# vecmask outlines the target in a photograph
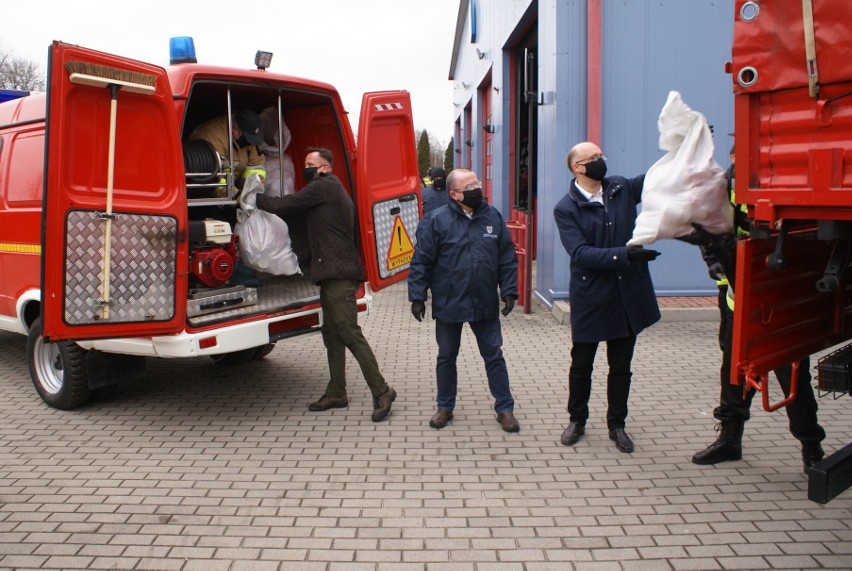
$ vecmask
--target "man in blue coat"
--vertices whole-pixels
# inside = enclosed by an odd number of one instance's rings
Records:
[[[596,143],[584,142],[574,146],[567,156],[568,168],[575,177],[566,194],[555,207],[554,214],[562,243],[570,257],[570,282],[569,287],[572,340],[568,409],[570,422],[560,438],[563,445],[572,446],[584,434],[589,412],[593,364],[599,342],[606,341],[609,371],[607,378],[607,424],[610,438],[621,452],[632,453],[635,446],[625,431],[628,398],[632,374],[631,365],[637,334],[660,319],[660,315],[647,263],[658,256],[659,252],[625,244],[632,236],[643,187],[644,175],[629,179],[620,176],[606,177],[606,157]]]
[[[431,184],[423,189],[422,193],[423,217],[440,207],[449,203],[450,201],[446,187],[445,171],[439,167],[432,167],[430,171]]]
[[[496,420],[505,432],[517,432],[521,428],[513,413],[514,401],[510,389],[507,369],[501,346],[503,341],[499,316],[498,286],[504,305],[501,313],[505,316],[511,312],[518,296],[517,283],[517,258],[513,242],[500,212],[483,201],[481,185],[475,173],[466,169],[454,169],[447,178],[450,203],[439,208],[419,223],[416,233],[416,245],[408,279],[408,293],[412,313],[419,322],[424,318],[428,290],[432,291],[432,316],[436,320],[437,360],[437,411],[430,421],[430,427],[441,429],[453,418],[457,389],[457,359],[464,322],[469,324],[476,338],[480,353],[484,360],[490,391],[495,400]]]

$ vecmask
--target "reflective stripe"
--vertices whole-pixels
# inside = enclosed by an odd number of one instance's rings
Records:
[[[732,287],[728,285],[726,296],[726,302],[728,307],[730,311],[734,312],[734,293]]]
[[[26,253],[41,254],[41,244],[9,243],[0,243],[0,252],[21,253]]]
[[[747,216],[748,212],[747,204],[741,204],[737,205],[735,196],[735,192],[734,188],[735,184],[735,179],[731,177],[730,184],[730,201],[734,208],[739,210],[739,211]],[[736,229],[736,233],[738,237],[747,237],[750,235],[750,231],[737,226]]]
[[[246,178],[252,174],[258,174],[261,178],[265,179],[266,175],[265,169],[261,168],[256,168],[250,169],[246,168],[240,176],[242,178]]]
[[[720,287],[729,285],[729,282],[727,278],[721,278],[723,279],[716,280],[717,287]]]

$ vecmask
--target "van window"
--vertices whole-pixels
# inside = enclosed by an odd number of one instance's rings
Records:
[[[6,181],[7,187],[7,200],[10,204],[17,203],[41,203],[43,191],[43,173],[44,137],[43,132],[34,132],[20,134],[13,139],[10,146],[12,155],[11,159],[8,163],[9,175]]]

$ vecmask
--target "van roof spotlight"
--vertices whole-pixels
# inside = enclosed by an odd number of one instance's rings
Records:
[[[186,63],[197,63],[196,54],[194,46],[194,42],[192,37],[172,37],[170,40],[170,65],[174,65]]]
[[[257,50],[255,58],[255,64],[258,70],[265,70],[270,66],[273,54],[269,52]]]

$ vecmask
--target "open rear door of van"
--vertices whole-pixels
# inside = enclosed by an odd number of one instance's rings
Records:
[[[409,265],[414,253],[415,233],[419,219],[421,182],[419,176],[412,114],[409,93],[404,91],[364,93],[359,119],[357,169],[356,174],[356,196],[362,248],[368,279],[373,290],[377,291],[407,277]]]
[[[187,275],[186,208],[181,143],[168,78],[163,68],[54,41],[50,52],[43,230],[42,306],[43,336],[50,340],[134,337],[177,333],[183,330],[186,315]]]

